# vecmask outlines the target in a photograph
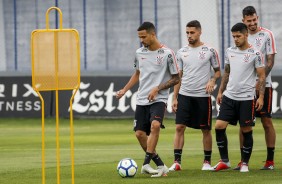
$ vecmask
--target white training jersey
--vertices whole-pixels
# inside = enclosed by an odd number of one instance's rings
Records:
[[[165,89],[160,91],[153,102],[149,102],[148,97],[149,93],[153,88],[170,80],[173,74],[178,74],[177,64],[176,62],[175,53],[170,49],[162,45],[162,47],[155,51],[151,51],[144,47],[139,48],[136,52],[135,60],[134,65],[135,69],[140,71],[139,82],[139,86],[137,94],[137,100],[136,105],[149,105],[156,102],[162,102],[167,103],[169,95],[169,89]]]
[[[252,46],[245,50],[241,50],[236,47],[231,47],[226,50],[225,57],[225,64],[230,64],[230,71],[229,80],[226,89],[223,94],[229,98],[240,101],[243,100],[250,100],[254,99],[255,94],[256,76],[256,68],[264,67],[264,63],[262,55],[258,50]]]
[[[220,63],[217,51],[213,48],[204,44],[200,46],[195,48],[194,47],[186,46],[180,49],[177,53],[177,61],[179,69],[183,71],[179,93],[179,94],[187,96],[202,97],[206,97],[210,96],[206,91],[206,86],[211,77],[212,73],[212,68],[220,68]]]
[[[267,62],[266,59],[267,59],[267,55],[274,54],[276,54],[277,53],[275,40],[274,37],[273,33],[269,30],[265,28],[261,27],[260,27],[258,32],[254,34],[249,34],[248,36],[248,40],[250,44],[251,44],[261,52],[264,58],[264,61]],[[271,71],[268,76],[266,78],[266,87],[271,87],[272,80],[271,79]]]

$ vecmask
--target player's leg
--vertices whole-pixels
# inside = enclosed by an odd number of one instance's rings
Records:
[[[171,171],[177,171],[181,170],[181,166],[182,150],[184,145],[184,141],[185,133],[184,135],[186,128],[187,124],[190,120],[190,108],[194,106],[192,105],[191,104],[191,97],[186,96],[179,94],[178,97],[178,105],[176,115],[175,124],[176,122],[176,127],[174,141],[174,162],[170,168],[168,169]]]
[[[239,130],[239,136],[240,150],[241,158],[239,162],[235,168],[232,170],[240,170],[242,162],[243,148],[243,136],[241,128]]]
[[[211,163],[212,147],[212,137],[211,130],[202,130],[203,138],[202,142],[203,140],[204,156],[204,160],[202,170],[213,170],[213,167],[211,167]]]
[[[185,134],[184,134],[186,127],[186,125],[180,124],[176,124],[176,129],[174,139],[174,162],[170,168],[169,167],[169,171],[177,171],[181,170],[181,165],[182,151],[184,144],[184,140]]]
[[[220,159],[219,163],[214,166],[214,170],[217,171],[228,169],[232,166],[230,166],[228,151],[228,141],[226,133],[226,129],[229,123],[230,124],[236,125],[238,107],[237,106],[238,102],[229,98],[225,96],[223,96],[222,101],[215,125],[215,129],[217,146],[219,151],[221,160]]]
[[[146,152],[147,148],[147,137],[150,133],[150,124],[149,117],[150,116],[146,115],[148,111],[148,107],[144,106],[139,106],[137,105],[136,107],[134,123],[134,127],[135,135],[140,145],[145,152]],[[150,163],[150,159],[149,162],[142,166],[141,171],[142,174],[155,174],[159,172],[157,170],[152,168],[149,163]],[[155,153],[155,152],[156,151],[152,152]]]
[[[271,116],[272,108],[272,95],[273,91],[272,87],[266,87],[264,97],[264,105],[262,109],[258,115],[259,116],[261,117],[261,121],[265,132],[265,140],[267,148],[267,156],[265,164],[262,168],[262,170],[273,170],[274,168],[274,155],[276,139],[276,134],[275,129],[273,125]]]
[[[212,145],[212,136],[211,132],[212,122],[212,110],[211,97],[196,97],[194,98],[193,99],[193,104],[195,104],[195,110],[192,110],[192,121],[196,120],[195,121],[194,127],[191,126],[191,128],[201,129],[203,137],[202,143],[203,142],[204,155],[204,159],[203,163],[202,170],[213,170],[213,168],[211,165]]]
[[[272,121],[272,119],[267,117],[262,117],[261,119],[263,126],[263,127],[265,131],[265,138],[267,149],[267,156],[265,164],[262,168],[262,170],[273,170],[274,168],[274,156],[275,146],[276,138],[276,134]]]
[[[249,160],[251,156],[253,147],[253,137],[252,126],[256,125],[255,124],[255,116],[254,118],[255,110],[255,100],[249,100],[245,101],[241,101],[240,104],[240,110],[239,114],[240,116],[239,120],[241,131],[242,129],[243,139],[242,158],[242,162],[240,168],[240,172],[248,172],[249,170],[248,166]]]

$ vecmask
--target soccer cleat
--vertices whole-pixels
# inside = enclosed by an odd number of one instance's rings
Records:
[[[215,172],[216,171],[217,171],[229,169],[231,166],[229,161],[227,162],[223,162],[221,159],[218,164],[217,164],[213,167]]]
[[[210,162],[205,160],[203,163],[202,170],[205,171],[209,170],[213,170],[215,169],[211,166]]]
[[[232,169],[234,170],[240,170],[242,163],[242,161],[240,161],[235,168]]]
[[[274,170],[274,162],[272,161],[266,161],[265,165],[260,169],[262,170]]]
[[[161,166],[159,166],[157,167],[158,173],[151,176],[152,177],[156,177],[167,176],[167,174],[169,171],[168,167],[165,165]]]
[[[243,162],[242,161],[240,168],[240,172],[249,172],[249,168],[247,163]]]
[[[169,168],[169,171],[180,171],[181,169],[181,164],[179,164],[176,160],[173,165]]]
[[[158,170],[152,168],[149,164],[146,164],[142,166],[141,170],[141,174],[158,174]]]

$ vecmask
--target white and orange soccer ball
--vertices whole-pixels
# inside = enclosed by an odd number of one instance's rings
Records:
[[[137,172],[138,168],[137,164],[136,163],[133,159],[129,158],[125,158],[121,160],[120,160],[117,166],[117,171],[120,176],[124,178],[129,177],[134,177]]]

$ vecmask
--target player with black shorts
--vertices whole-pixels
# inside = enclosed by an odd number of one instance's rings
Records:
[[[144,22],[138,29],[138,35],[144,47],[137,49],[134,62],[135,72],[124,88],[118,91],[116,97],[120,98],[132,87],[139,81],[139,86],[137,94],[136,107],[134,125],[135,134],[142,148],[146,153],[142,168],[141,169],[141,173],[146,173],[153,174],[152,177],[159,177],[164,175],[169,171],[167,167],[156,152],[156,148],[159,136],[160,128],[163,127],[163,119],[169,94],[169,88],[177,84],[180,80],[178,73],[177,65],[175,55],[173,51],[160,43],[156,36],[155,26],[149,22]],[[149,164],[152,159],[157,164],[157,169],[153,169]]]
[[[218,93],[217,102],[220,106],[216,122],[215,128],[217,145],[218,147],[221,159],[218,164],[214,166],[215,171],[225,170],[231,167],[228,154],[228,142],[226,132],[227,124],[236,125],[238,121],[244,138],[243,145],[242,163],[240,167],[240,172],[249,172],[248,163],[252,153],[253,145],[252,127],[255,125],[255,110],[260,110],[263,106],[265,86],[265,78],[264,63],[262,55],[258,50],[249,44],[248,39],[248,30],[246,25],[242,23],[237,23],[231,28],[232,35],[236,46],[227,49],[225,55],[225,70]],[[258,78],[257,87],[259,91],[259,97],[255,101],[256,75]]]
[[[263,27],[258,26],[258,17],[255,8],[252,6],[248,6],[243,9],[242,13],[243,17],[243,22],[248,28],[249,33],[248,38],[249,43],[250,43],[261,52],[264,58],[265,64],[266,81],[266,85],[264,97],[264,106],[260,111],[256,111],[256,117],[260,117],[264,129],[265,135],[265,140],[267,148],[267,155],[265,163],[261,170],[274,170],[274,155],[276,138],[276,134],[275,129],[272,122],[272,94],[273,90],[272,88],[271,71],[274,65],[274,58],[276,53],[277,53],[276,49],[276,45],[273,33],[269,30]],[[243,153],[243,136],[240,130],[240,142],[241,156]],[[238,171],[242,162],[240,161],[238,165],[233,169]]]
[[[203,136],[203,144],[204,158],[202,170],[210,170],[214,168],[209,164],[211,163],[212,145],[211,125],[212,119],[212,107],[210,95],[214,89],[215,83],[220,76],[220,70],[219,59],[217,51],[213,48],[200,41],[201,31],[201,25],[199,21],[195,20],[187,23],[186,28],[187,37],[189,44],[181,49],[177,52],[177,58],[180,76],[181,76],[181,82],[174,87],[174,92],[172,108],[176,115],[176,128],[174,142],[174,162],[169,169],[171,171],[177,171],[181,170],[181,157],[184,144],[184,134],[187,127],[197,129],[201,129]],[[212,72],[211,67],[214,71],[214,75],[212,77]]]

